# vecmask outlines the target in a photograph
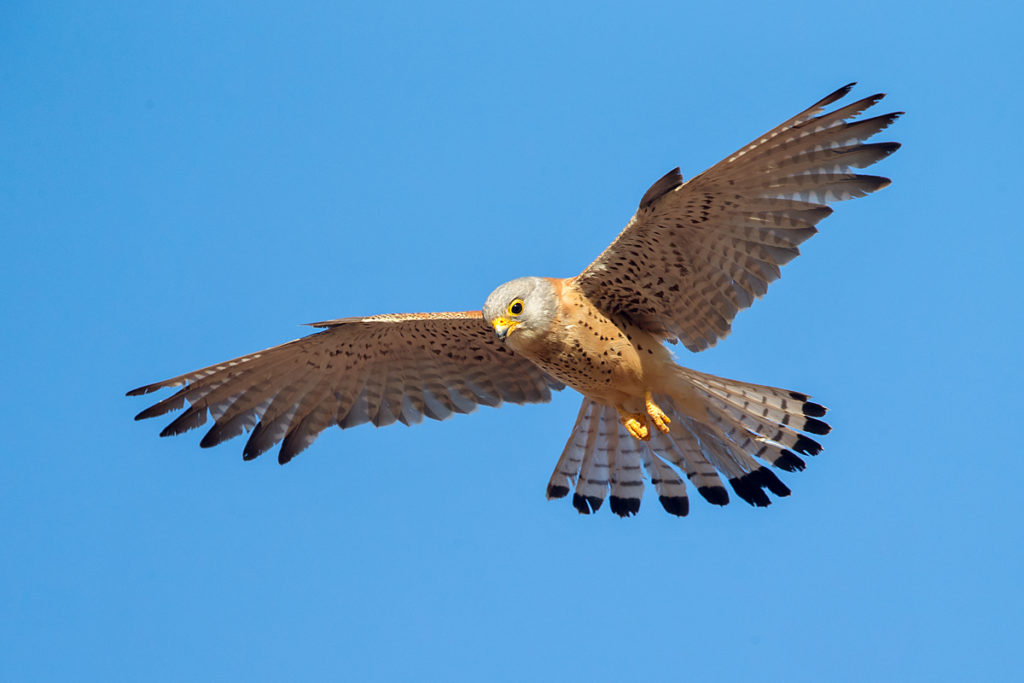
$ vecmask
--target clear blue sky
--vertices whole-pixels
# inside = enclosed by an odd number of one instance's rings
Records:
[[[201,3],[135,8],[123,3],[11,3],[0,27],[0,195],[3,428],[0,474],[0,680],[750,680],[773,681],[1020,680],[1022,592],[1021,315],[1021,15],[957,3],[758,4],[622,3],[306,4]],[[299,322],[380,312],[477,309],[494,286],[519,274],[572,276],[615,236],[650,183],[678,164],[689,178],[834,88],[857,79],[856,94],[891,93],[882,108],[909,113],[878,139],[903,141],[904,149],[877,167],[894,185],[870,198],[842,204],[763,300],[737,319],[733,335],[711,351],[679,360],[704,371],[807,391],[832,408],[826,450],[802,473],[783,476],[795,493],[767,509],[694,503],[689,518],[672,518],[649,497],[637,518],[577,515],[567,501],[545,502],[543,488],[574,420],[579,398],[566,391],[550,405],[502,408],[415,427],[332,429],[285,468],[270,455],[244,464],[240,439],[204,452],[197,433],[160,440],[161,423],[131,421],[147,402],[122,395],[129,388],[300,336]]]

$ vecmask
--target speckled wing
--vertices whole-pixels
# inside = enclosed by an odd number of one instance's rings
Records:
[[[281,442],[278,460],[283,464],[310,444],[322,430],[333,424],[346,428],[368,422],[380,427],[398,421],[412,425],[425,417],[442,420],[456,413],[471,413],[478,405],[497,406],[504,402],[519,403],[547,402],[562,385],[500,342],[478,312],[460,313],[396,314],[313,323],[326,330],[291,342],[132,390],[127,395],[145,394],[166,387],[182,387],[174,394],[140,413],[135,419],[147,419],[190,406],[161,432],[161,436],[179,434],[205,424],[208,412],[215,422],[199,444],[205,448],[252,430],[242,456],[251,460]]]
[[[863,196],[889,184],[889,179],[854,172],[886,157],[900,147],[898,143],[869,143],[864,142],[891,124],[901,113],[891,113],[858,121],[852,120],[885,97],[880,93],[823,114],[824,109],[846,95],[854,84],[841,88],[684,184],[678,168],[657,181],[643,197],[637,212],[617,239],[575,279],[594,304],[608,315],[624,317],[639,326],[670,341],[680,341],[693,351],[703,350],[729,334],[736,312],[750,306],[780,274],[780,267],[800,254],[797,246],[816,232],[816,224],[832,212],[827,203]]]

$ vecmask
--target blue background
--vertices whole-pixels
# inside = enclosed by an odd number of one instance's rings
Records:
[[[1020,680],[1022,599],[1021,390],[1021,16],[999,4],[925,3],[661,3],[311,4],[202,2],[166,7],[121,3],[9,4],[0,29],[0,185],[3,429],[0,463],[0,678],[7,680],[359,679],[514,680]],[[851,79],[862,82],[854,96],[890,92],[875,112],[909,112],[878,139],[903,141],[904,149],[875,168],[895,182],[877,195],[840,205],[764,300],[739,316],[732,337],[698,357],[679,349],[680,362],[716,374],[807,391],[829,406],[834,431],[804,473],[783,476],[795,494],[762,511],[737,502],[721,510],[696,499],[688,519],[672,518],[649,496],[637,518],[579,517],[567,501],[545,502],[544,486],[573,422],[579,398],[566,391],[548,405],[504,408],[411,428],[332,430],[284,469],[270,455],[243,464],[240,439],[202,452],[198,433],[157,439],[164,422],[131,422],[148,402],[122,396],[130,388],[300,336],[299,322],[379,312],[476,309],[496,284],[524,274],[573,276],[619,232],[649,184],[678,164],[687,179]]]

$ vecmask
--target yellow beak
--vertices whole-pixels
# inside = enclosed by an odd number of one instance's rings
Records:
[[[509,333],[519,324],[519,322],[503,317],[497,317],[492,322],[492,326],[496,334],[501,341],[504,341]]]

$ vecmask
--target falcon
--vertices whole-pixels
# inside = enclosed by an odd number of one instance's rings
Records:
[[[885,96],[878,94],[826,111],[852,89],[853,83],[836,91],[685,183],[677,167],[655,182],[643,196],[635,214],[613,243],[577,276],[570,278],[523,277],[497,287],[479,311],[377,315],[313,322],[322,332],[135,389],[127,395],[141,395],[174,386],[180,389],[137,415],[137,421],[184,409],[160,434],[174,436],[213,421],[199,445],[205,449],[248,431],[242,457],[250,461],[279,443],[278,462],[287,463],[329,426],[408,424],[474,411],[478,405],[548,402],[553,391],[569,386],[584,396],[576,420],[546,489],[548,499],[571,496],[574,508],[585,515],[598,510],[607,497],[611,510],[622,517],[637,514],[647,479],[667,512],[684,517],[690,508],[685,479],[710,503],[723,506],[730,500],[722,476],[737,496],[753,506],[769,506],[769,494],[788,497],[790,490],[770,468],[791,472],[805,469],[801,455],[817,455],[823,447],[810,436],[829,433],[825,407],[799,392],[722,378],[677,365],[665,343],[680,342],[693,353],[704,350],[729,334],[734,316],[763,294],[831,210],[829,203],[866,195],[890,184],[887,178],[856,173],[898,150],[898,142],[865,142],[895,121],[903,112],[857,119]]]

